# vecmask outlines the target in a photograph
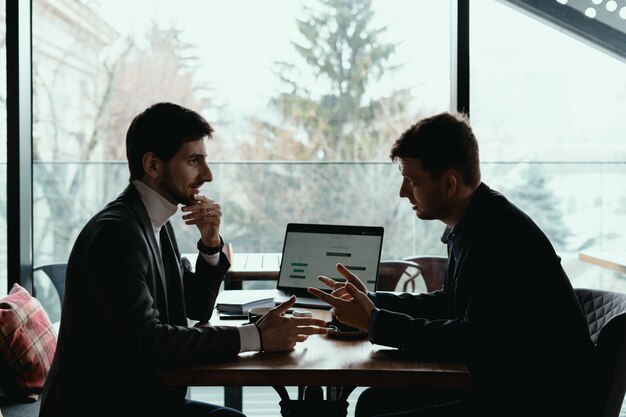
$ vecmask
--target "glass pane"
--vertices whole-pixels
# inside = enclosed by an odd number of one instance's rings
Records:
[[[626,247],[626,237],[623,226],[626,222],[626,176],[626,143],[623,139],[626,123],[623,113],[626,103],[626,61],[604,52],[599,46],[572,36],[554,24],[548,25],[529,12],[510,7],[502,1],[472,2],[471,17],[471,95],[472,123],[481,146],[485,182],[502,191],[531,216],[547,233],[563,260],[563,265],[575,286],[621,290],[626,290],[626,275],[614,272],[579,261],[579,254],[587,250],[611,251]]]
[[[219,200],[223,211],[222,234],[237,252],[281,252],[285,225],[296,218],[303,222],[334,222],[346,224],[381,225],[385,227],[383,258],[388,259],[420,253],[445,254],[445,246],[438,241],[444,226],[438,222],[416,221],[409,204],[397,196],[401,180],[396,164],[384,162],[325,163],[287,162],[217,162],[210,164],[216,179],[203,187],[204,192]],[[40,232],[34,243],[39,249],[39,256],[46,259],[62,259],[68,255],[75,238],[88,219],[109,201],[115,198],[126,184],[128,172],[125,162],[74,163],[66,162],[35,162],[33,176],[39,178],[34,187],[34,211],[39,214],[34,219],[34,229]],[[172,219],[181,252],[197,252],[196,245],[198,234],[196,227],[185,225],[180,210]],[[77,181],[58,195],[47,195],[49,189],[54,188],[58,178],[88,178],[90,183]],[[279,198],[251,199],[254,190],[267,189],[269,183],[281,191]],[[64,212],[73,212],[73,216],[55,217]],[[362,187],[366,185],[372,189],[371,193],[364,193]],[[48,209],[51,205],[57,212]],[[54,238],[54,242],[45,240]]]
[[[5,139],[3,144],[0,148],[0,296],[6,295],[8,290],[7,267],[7,187],[6,179],[7,177],[7,143]],[[0,106],[0,137],[7,138],[6,89],[6,47],[5,43],[6,27],[6,0],[0,0]]]
[[[111,1],[75,3],[74,9],[59,10],[54,2],[33,0],[34,119],[34,264],[66,261],[74,239],[85,221],[123,189],[127,181],[124,138],[132,117],[156,101],[173,101],[201,112],[216,129],[215,141],[208,148],[217,180],[202,189],[224,205],[223,236],[239,251],[280,251],[285,224],[290,221],[342,222],[384,225],[386,229],[383,257],[394,258],[422,253],[444,253],[439,238],[442,226],[416,220],[408,204],[397,197],[401,179],[387,155],[392,142],[420,116],[449,108],[449,79],[450,7],[448,2],[416,1],[325,1],[287,2],[276,0],[227,2],[207,1]],[[198,232],[180,227],[178,239],[182,250],[193,251]]]

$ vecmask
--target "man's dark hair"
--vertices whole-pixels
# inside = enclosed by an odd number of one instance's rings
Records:
[[[130,174],[130,180],[143,178],[144,172],[142,161],[145,152],[152,152],[160,159],[165,162],[169,161],[180,149],[184,143],[199,140],[205,137],[212,138],[213,129],[203,117],[194,111],[169,102],[163,102],[152,105],[134,118],[129,127],[126,137],[126,152]]]
[[[471,186],[477,186],[480,182],[479,149],[477,141],[469,124],[467,115],[459,113],[452,114],[445,112],[421,120],[414,124],[401,135],[392,146],[389,157],[395,162],[398,158],[415,158],[420,160],[424,169],[429,172],[433,180],[439,179],[446,170],[453,168],[458,170],[461,174],[463,182]]]

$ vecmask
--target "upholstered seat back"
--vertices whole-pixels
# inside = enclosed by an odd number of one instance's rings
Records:
[[[618,417],[622,406],[626,389],[626,294],[616,292],[588,289],[575,289],[577,295],[587,319],[591,338],[597,347],[599,364],[599,379],[598,383],[599,395],[599,417]]]

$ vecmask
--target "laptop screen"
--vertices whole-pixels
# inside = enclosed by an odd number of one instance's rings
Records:
[[[341,263],[358,276],[366,285],[369,290],[374,290],[377,278],[383,239],[383,227],[373,226],[357,226],[289,223],[286,230],[278,282],[278,289],[299,296],[311,296],[306,291],[306,287],[315,287],[326,290],[330,289],[318,280],[318,275],[324,275],[339,281],[346,281],[336,270],[336,264]]]

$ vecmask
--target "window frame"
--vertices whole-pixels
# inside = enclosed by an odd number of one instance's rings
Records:
[[[32,293],[33,277],[32,267],[33,249],[32,226],[33,222],[32,211],[32,21],[32,1],[6,0],[6,13],[7,95],[6,99],[7,111],[7,274],[7,293],[14,283],[18,283]]]

